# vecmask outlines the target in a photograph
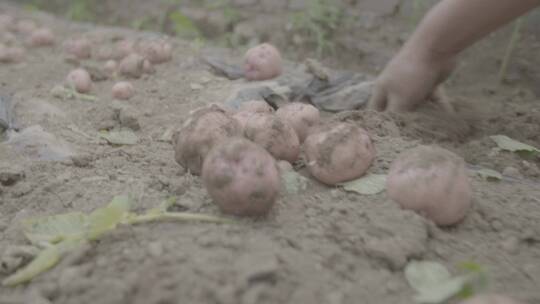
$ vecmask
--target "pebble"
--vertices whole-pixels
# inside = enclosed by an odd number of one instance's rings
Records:
[[[15,184],[25,178],[25,174],[22,168],[11,166],[6,166],[4,167],[0,167],[0,184],[4,185],[5,186],[11,186]]]

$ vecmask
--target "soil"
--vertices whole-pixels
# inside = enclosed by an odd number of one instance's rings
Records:
[[[474,205],[464,221],[455,227],[441,229],[413,212],[402,210],[384,194],[362,196],[323,186],[311,180],[307,190],[295,195],[284,194],[269,216],[259,219],[240,219],[237,225],[170,222],[121,227],[67,257],[59,265],[24,285],[12,288],[0,287],[0,303],[137,303],[154,304],[177,303],[330,303],[413,303],[413,292],[404,279],[403,268],[411,259],[436,260],[454,271],[460,262],[474,261],[487,269],[490,281],[489,290],[509,295],[529,303],[540,303],[540,160],[539,156],[526,158],[496,149],[489,135],[502,134],[532,145],[540,146],[539,57],[540,42],[532,35],[523,35],[506,84],[495,85],[498,64],[508,32],[508,27],[472,48],[463,57],[462,64],[447,85],[447,93],[458,108],[458,115],[445,114],[435,105],[428,105],[416,113],[400,115],[362,111],[323,115],[325,120],[350,120],[363,127],[373,135],[377,158],[369,173],[386,173],[398,153],[421,143],[436,144],[454,151],[467,161],[474,190]],[[157,66],[157,73],[132,81],[137,94],[129,101],[113,101],[110,94],[113,80],[96,82],[92,91],[98,101],[62,100],[51,96],[51,89],[62,82],[73,66],[61,53],[61,40],[84,34],[105,44],[113,37],[131,38],[157,35],[120,28],[75,23],[38,12],[29,12],[11,4],[1,3],[0,10],[21,17],[28,17],[53,29],[58,41],[53,48],[28,49],[22,64],[0,64],[0,94],[13,97],[18,134],[12,140],[0,142],[0,255],[27,244],[18,223],[24,218],[77,211],[89,212],[108,203],[114,195],[127,193],[133,196],[136,210],[152,208],[171,196],[178,196],[177,209],[206,214],[221,215],[202,186],[200,179],[187,173],[175,162],[173,148],[168,137],[184,121],[191,110],[211,103],[224,101],[242,80],[232,81],[213,75],[199,59],[202,52],[218,53],[230,59],[240,58],[242,51],[213,48],[201,49],[196,43],[172,38],[174,57],[172,62]],[[396,30],[402,20],[390,20],[376,30],[358,31],[370,45],[363,59],[350,64],[353,53],[323,61],[333,67],[375,73],[397,48],[404,33]],[[113,147],[97,136],[98,130],[122,126],[134,128],[140,140],[136,145]],[[486,181],[473,171],[479,168],[491,168],[505,173],[501,182]],[[285,56],[292,67],[302,54]],[[2,270],[0,280],[8,274]]]

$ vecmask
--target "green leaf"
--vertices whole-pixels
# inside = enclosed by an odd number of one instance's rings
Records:
[[[189,17],[188,17],[179,10],[176,10],[169,15],[169,19],[174,23],[174,30],[177,35],[182,36],[194,36],[196,37],[201,36],[199,30]]]
[[[132,130],[128,129],[120,129],[122,130],[104,131],[100,132],[98,135],[108,141],[110,144],[117,145],[134,145],[138,143],[138,138],[136,134]]]
[[[309,180],[305,177],[293,170],[289,170],[281,174],[283,186],[287,194],[293,195],[298,194],[307,189],[308,184]]]
[[[109,205],[103,208],[97,209],[88,216],[87,236],[89,240],[95,240],[103,234],[113,229],[128,215],[130,207],[129,197],[125,196],[118,196],[113,199]]]
[[[458,276],[460,277],[455,277],[431,287],[430,289],[426,289],[421,292],[419,292],[415,298],[415,302],[423,304],[438,304],[443,303],[454,297],[462,292],[462,290],[468,286],[469,278],[468,276]]]
[[[477,174],[487,181],[501,181],[503,178],[503,176],[498,172],[494,170],[485,168],[486,169],[481,169],[477,171]]]
[[[58,246],[52,246],[47,248],[39,253],[34,260],[24,267],[10,276],[3,280],[2,285],[7,286],[13,286],[30,281],[36,276],[42,273],[55,266],[59,261],[61,257],[61,252]]]
[[[537,154],[535,153],[540,153],[539,149],[530,145],[525,144],[512,139],[504,135],[496,135],[490,137],[498,146],[500,148],[507,151],[514,152],[521,152],[532,153]]]
[[[65,214],[55,215],[43,218],[29,219],[22,221],[22,227],[25,235],[31,243],[38,245],[45,243],[49,243],[51,244],[60,242],[66,239],[80,238],[84,237],[87,218],[87,216],[79,212],[74,212]]]
[[[373,174],[366,176],[356,180],[342,184],[345,191],[351,192],[355,192],[359,194],[368,195],[372,195],[380,193],[384,191],[386,186],[386,175]]]

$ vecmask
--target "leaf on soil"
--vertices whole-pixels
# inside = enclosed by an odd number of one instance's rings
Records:
[[[16,272],[12,275],[3,280],[2,285],[7,286],[14,286],[29,281],[41,273],[51,268],[57,264],[61,257],[60,249],[56,246],[52,246],[40,252],[36,257],[36,258],[23,268]]]
[[[415,297],[415,302],[423,304],[437,304],[442,303],[452,298],[457,295],[466,287],[470,280],[469,276],[464,276],[452,277],[449,271],[441,264],[435,262],[425,261],[412,261],[405,267],[405,276],[410,286],[417,291],[417,295]]]
[[[116,145],[134,145],[138,143],[138,136],[134,132],[129,129],[120,129],[122,130],[102,131],[98,135],[106,140],[111,144]]]
[[[309,180],[305,177],[293,170],[290,170],[282,173],[282,182],[285,190],[287,194],[293,194],[291,195],[297,194],[307,189],[308,184]]]
[[[77,212],[71,213],[50,216],[48,217],[24,220],[22,223],[23,230],[25,235],[30,242],[37,245],[41,245],[44,243],[54,244],[62,241],[66,239],[79,238],[84,237],[87,218],[87,215]]]
[[[485,168],[486,169],[481,169],[477,171],[477,174],[483,178],[488,181],[501,181],[503,178],[503,176],[498,172],[494,170]]]
[[[512,139],[504,135],[497,135],[489,137],[498,145],[500,149],[512,152],[517,152],[529,154],[535,154],[540,153],[540,149],[537,148],[530,145],[525,144]]]
[[[345,191],[351,192],[355,192],[359,194],[368,195],[374,195],[380,193],[384,191],[386,187],[386,180],[387,176],[378,174],[373,174],[366,176],[356,180],[342,184]]]
[[[122,221],[128,214],[130,207],[129,197],[125,196],[116,196],[107,207],[97,209],[88,216],[87,236],[91,241],[96,239],[106,232],[116,228],[116,225]]]

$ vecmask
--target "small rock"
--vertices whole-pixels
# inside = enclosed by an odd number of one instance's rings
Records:
[[[277,259],[275,255],[262,253],[260,254],[255,254],[248,256],[247,255],[244,259],[240,259],[240,262],[238,266],[242,274],[243,281],[249,285],[254,284],[261,282],[272,282],[276,280],[277,274],[279,268],[279,264]]]
[[[520,240],[516,237],[509,237],[501,242],[500,244],[501,248],[511,254],[516,254],[519,252]]]
[[[89,166],[93,160],[93,157],[90,155],[73,155],[72,158],[73,165],[80,168],[84,168]]]
[[[513,178],[521,178],[523,177],[521,173],[518,169],[514,167],[509,166],[505,168],[504,169],[502,173],[505,177],[506,176]]]
[[[130,109],[126,107],[123,108],[119,110],[118,119],[122,127],[126,127],[131,129],[135,131],[137,131],[141,129],[141,127],[135,113]]]
[[[0,184],[1,184],[5,186],[11,186],[15,184],[26,177],[22,169],[17,167],[11,166],[1,166],[0,164]]]

